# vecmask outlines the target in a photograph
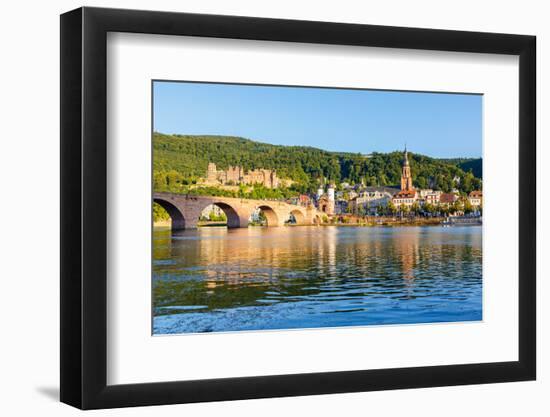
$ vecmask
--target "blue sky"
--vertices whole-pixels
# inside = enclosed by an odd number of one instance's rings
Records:
[[[223,135],[238,136],[262,142],[285,145],[305,145],[333,151],[359,152],[365,154],[373,152],[387,152],[403,149],[405,142],[410,151],[434,157],[480,157],[482,153],[482,96],[476,95],[314,88],[278,87],[245,85],[154,81],[154,130],[168,134],[186,134]]]

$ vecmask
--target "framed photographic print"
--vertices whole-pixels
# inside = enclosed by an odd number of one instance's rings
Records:
[[[85,409],[533,380],[536,374],[535,259],[535,37],[529,36],[147,11],[83,8],[61,15],[61,243],[61,401]]]

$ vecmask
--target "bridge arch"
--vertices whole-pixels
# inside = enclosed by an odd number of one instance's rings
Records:
[[[306,224],[306,217],[302,211],[298,209],[295,209],[290,211],[289,216],[294,218],[294,224],[297,225],[302,225]]]
[[[171,226],[172,230],[181,230],[185,229],[185,218],[182,212],[178,209],[176,205],[173,204],[167,200],[160,198],[154,198],[154,202],[158,204],[165,209],[168,213],[171,219]]]
[[[229,204],[225,202],[218,201],[214,201],[203,208],[203,210],[211,204],[219,207],[225,214],[227,218],[227,228],[237,228],[241,227],[241,222],[240,217],[236,209]],[[245,226],[246,228],[246,223]]]
[[[260,205],[256,208],[261,210],[265,216],[267,224],[268,227],[279,226],[280,222],[279,217],[273,208],[268,205]]]

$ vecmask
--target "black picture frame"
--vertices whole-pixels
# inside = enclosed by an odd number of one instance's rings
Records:
[[[276,397],[533,380],[536,376],[536,118],[536,38],[531,36],[288,20],[83,7],[61,15],[61,371],[61,401],[82,409],[88,409]],[[106,41],[108,32],[120,32],[328,44],[517,55],[519,62],[519,361],[505,362],[299,374],[119,385],[106,384],[107,366],[107,179]]]

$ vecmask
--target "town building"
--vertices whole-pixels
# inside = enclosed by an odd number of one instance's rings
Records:
[[[405,206],[409,208],[418,200],[418,194],[413,185],[412,180],[412,176],[409,162],[408,157],[408,152],[405,146],[403,161],[401,181],[401,189],[398,193],[393,196],[392,200],[393,204],[397,207]]]
[[[388,187],[365,187],[359,194],[358,196],[350,200],[351,211],[355,214],[361,215],[362,214],[377,214],[379,207],[386,207],[393,197],[398,191],[397,189]]]
[[[439,204],[442,191],[429,189],[419,189],[418,192],[418,201],[421,206],[428,204],[435,206]]]
[[[351,190],[344,193],[344,195],[345,197],[347,193],[347,199],[350,200],[355,198],[359,196],[359,193],[353,190]]]
[[[403,206],[408,207],[406,208],[411,208],[417,200],[417,194],[415,190],[402,190],[393,197],[392,201],[395,207],[399,208]]]
[[[344,198],[336,198],[335,204],[335,208],[334,213],[337,214],[345,214],[350,212],[351,202],[353,200],[347,200]]]
[[[300,194],[300,195],[292,197],[288,200],[289,205],[290,204],[297,205],[305,207],[307,207],[311,204],[311,200],[309,196],[304,194]]]
[[[478,208],[483,205],[482,204],[482,191],[471,191],[468,196],[468,200],[472,206],[472,207],[477,208]]]
[[[215,163],[209,163],[204,183],[210,185],[232,185],[243,184],[250,185],[259,184],[269,188],[276,188],[280,186],[280,181],[275,171],[266,169],[257,169],[249,171],[245,171],[243,167],[239,166],[231,166],[226,170],[218,170]]]
[[[457,194],[453,193],[441,193],[440,198],[439,205],[444,206],[449,206],[455,203],[458,199],[459,198]]]

